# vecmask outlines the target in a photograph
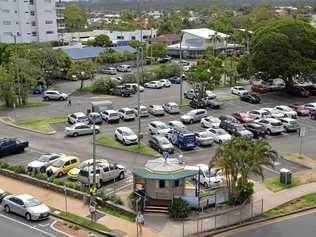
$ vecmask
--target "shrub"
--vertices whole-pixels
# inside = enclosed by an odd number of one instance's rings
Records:
[[[19,165],[10,165],[6,168],[16,173],[21,174],[25,174],[26,172],[25,173],[25,168],[23,166]]]
[[[120,196],[119,196],[116,195],[112,197],[112,202],[118,205],[124,205],[124,203]]]
[[[172,204],[169,209],[169,216],[172,218],[176,219],[180,219],[188,217],[191,211],[190,206],[189,208],[189,204],[187,201],[180,199],[174,199]]]
[[[95,92],[98,93],[109,93],[111,88],[119,84],[119,82],[110,78],[107,77],[97,78],[95,85]]]
[[[1,161],[0,162],[0,168],[5,169],[6,169],[10,166],[7,162]]]
[[[55,179],[54,178],[53,183],[57,185],[64,186],[65,185],[65,181],[60,179]]]
[[[36,179],[43,180],[47,180],[47,175],[43,173],[36,173],[32,176],[35,177]]]

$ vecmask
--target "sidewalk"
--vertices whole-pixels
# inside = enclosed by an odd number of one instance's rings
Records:
[[[0,188],[8,192],[17,194],[18,193],[27,193],[32,195],[36,197],[43,202],[48,205],[61,210],[65,210],[65,199],[64,195],[47,189],[42,188],[10,178],[4,176],[0,176]],[[118,236],[137,237],[136,229],[136,225],[128,221],[107,214],[98,220],[98,223],[104,224],[111,229],[115,233],[119,233]],[[71,197],[67,197],[67,203],[68,211],[75,214],[84,217],[88,217],[89,213],[88,207],[84,205],[82,200],[76,199]],[[143,228],[143,237],[167,237],[163,233],[152,231],[154,230],[147,228]]]

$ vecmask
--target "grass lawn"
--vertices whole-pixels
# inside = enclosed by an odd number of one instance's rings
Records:
[[[95,89],[95,86],[93,85],[85,85],[82,89],[78,88],[77,90],[81,92],[90,93],[94,93]]]
[[[117,209],[109,207],[104,207],[98,206],[97,209],[102,212],[106,213],[110,215],[115,216],[120,218],[131,222],[135,222],[135,219],[136,215],[128,212],[126,212],[122,210]]]
[[[49,105],[49,103],[48,102],[40,101],[34,101],[32,102],[28,102],[24,105],[20,105],[16,107],[19,108],[28,108],[37,107],[41,107]],[[5,104],[1,104],[3,105],[0,105],[0,110],[11,109],[13,108],[8,108]]]
[[[290,188],[301,185],[302,184],[300,180],[296,177],[295,178],[295,174],[292,174],[292,183],[287,185],[285,184],[280,183],[279,177],[273,178],[271,178],[265,179],[264,183],[266,187],[270,190],[274,192],[278,192],[282,190]]]
[[[103,145],[119,149],[137,153],[140,153],[157,157],[161,155],[160,154],[148,146],[143,144],[137,145],[139,144],[131,145],[126,145],[126,146],[118,142],[114,139],[112,137],[104,136],[99,136],[101,137],[97,137],[96,141],[98,145]]]
[[[316,193],[312,193],[299,198],[295,199],[283,204],[264,213],[263,215],[265,218],[269,218],[281,215],[287,214],[303,209],[316,206]]]
[[[51,214],[65,220],[81,226],[91,230],[105,232],[109,232],[112,230],[110,229],[104,225],[99,223],[93,222],[89,219],[83,217],[67,212],[67,213],[63,211],[50,207],[51,211]]]
[[[239,100],[239,96],[233,95],[218,95],[217,98],[218,100],[223,102],[226,101]]]
[[[66,117],[64,116],[53,116],[44,119],[34,120],[18,120],[12,123],[15,125],[21,127],[30,129],[41,132],[50,133],[48,132],[52,132],[56,131],[50,126],[50,123],[66,122]]]

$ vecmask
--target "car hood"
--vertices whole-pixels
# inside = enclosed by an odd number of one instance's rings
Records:
[[[42,204],[37,206],[31,207],[26,208],[31,212],[37,214],[45,213],[49,212],[49,208],[44,204]]]
[[[272,117],[277,118],[283,118],[284,116],[284,114],[280,113],[275,113],[271,114]]]
[[[30,162],[28,165],[28,167],[31,167],[36,168],[41,167],[45,165],[45,163],[35,160],[35,161]]]
[[[68,175],[72,175],[75,176],[79,175],[80,169],[78,168],[75,168],[71,169],[68,173]]]
[[[137,135],[127,135],[129,136],[124,136],[124,139],[130,140],[134,140],[137,139]]]
[[[165,128],[167,129],[160,129],[157,131],[161,134],[165,134],[169,132],[170,130],[170,128]]]
[[[165,144],[160,146],[164,149],[168,149],[173,148],[173,146],[170,142],[169,144]]]
[[[183,115],[182,117],[181,115],[181,119],[187,120],[193,118],[191,116],[187,115]]]
[[[246,135],[252,135],[252,133],[251,132],[247,130],[242,130],[244,131],[239,131],[239,135],[240,134],[245,136]]]
[[[219,135],[218,137],[221,139],[226,140],[230,140],[231,139],[231,135],[230,134],[226,134],[224,135]]]

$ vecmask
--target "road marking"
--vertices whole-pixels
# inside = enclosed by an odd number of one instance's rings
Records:
[[[56,219],[54,222],[50,224],[50,228],[57,232],[58,232],[69,237],[73,237],[73,236],[58,229],[54,227],[54,225],[57,221]]]
[[[0,214],[0,217],[2,217],[6,219],[19,224],[29,228],[35,230],[44,234],[51,237],[57,237],[57,236],[45,231],[35,227],[35,226],[30,225],[14,219],[9,217],[2,214]]]

